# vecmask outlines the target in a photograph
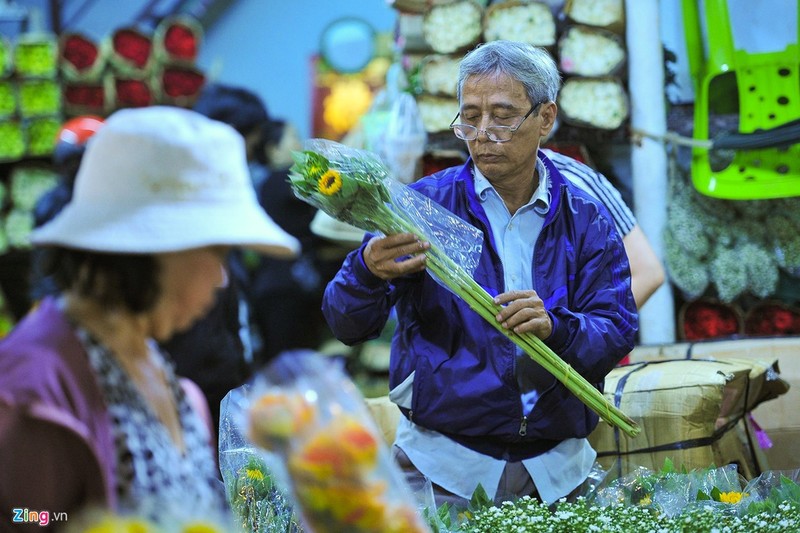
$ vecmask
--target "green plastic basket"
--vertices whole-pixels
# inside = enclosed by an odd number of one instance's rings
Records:
[[[704,20],[714,22],[703,27],[696,0],[682,0],[689,63],[695,87],[694,140],[708,141],[712,113],[725,113],[725,103],[739,103],[730,107],[738,116],[738,133],[745,134],[769,130],[800,119],[800,46],[795,42],[781,52],[751,53],[735,49],[730,24],[727,0],[705,0]],[[693,147],[691,169],[693,185],[702,193],[714,197],[737,200],[767,199],[800,196],[800,142],[788,146],[754,149],[739,149],[721,164],[719,155],[701,147]],[[707,35],[709,54],[705,54],[702,39],[703,34]]]

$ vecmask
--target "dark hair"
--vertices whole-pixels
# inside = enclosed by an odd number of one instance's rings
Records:
[[[51,275],[60,290],[72,290],[82,296],[94,299],[110,309],[122,307],[134,313],[140,313],[152,309],[161,293],[158,277],[159,273],[159,265],[154,255],[144,254],[126,254],[106,253],[58,247],[43,248],[42,263],[45,275]]]
[[[265,105],[258,95],[244,88],[218,84],[210,84],[205,86],[194,105],[193,110],[215,120],[228,124],[245,136],[257,128],[261,128],[263,123],[270,119]]]

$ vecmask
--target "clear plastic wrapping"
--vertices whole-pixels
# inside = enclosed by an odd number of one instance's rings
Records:
[[[425,532],[430,531],[417,508],[416,501],[381,436],[361,395],[336,361],[312,352],[285,352],[257,376],[248,392],[233,405],[229,401],[225,421],[235,423],[235,427],[223,426],[221,430],[221,466],[229,472],[243,461],[236,459],[236,450],[255,446],[280,485],[287,488],[296,512],[301,518],[304,530],[318,532]],[[243,429],[243,438],[224,434],[236,433],[236,428]]]
[[[472,275],[480,257],[483,237],[481,231],[433,201],[392,178],[390,172],[374,153],[322,139],[312,139],[305,143],[304,152],[295,155],[295,164],[291,178],[296,195],[336,219],[371,232],[382,233],[412,231],[441,251],[466,272]]]

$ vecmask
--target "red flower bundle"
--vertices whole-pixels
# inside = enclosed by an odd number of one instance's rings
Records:
[[[172,65],[164,68],[161,79],[164,94],[168,97],[173,98],[192,97],[197,95],[205,82],[205,75],[197,69]]]
[[[164,40],[164,44],[165,50],[175,58],[192,61],[196,59],[198,48],[198,43],[194,33],[187,26],[176,24],[169,27],[166,32]]]
[[[60,70],[67,79],[77,80],[81,79],[85,80],[96,79],[100,74],[104,66],[104,59],[99,46],[89,38],[79,33],[64,33],[60,40]]]
[[[114,78],[114,86],[116,97],[116,108],[135,107],[144,107],[155,104],[152,90],[146,81],[137,79],[132,79]]]
[[[771,336],[794,335],[800,334],[800,310],[791,308],[791,307],[779,302],[764,302],[754,307],[749,311],[745,321],[745,333],[749,335],[758,336]]]
[[[703,300],[697,300],[686,304],[681,311],[681,331],[684,340],[691,341],[720,338],[732,336],[742,332],[742,319],[741,314],[735,307],[713,301]]]
[[[104,114],[107,105],[106,90],[102,83],[72,83],[68,82],[63,85],[63,91],[64,107],[66,112],[71,115],[90,114]]]
[[[182,15],[180,16],[170,17],[161,21],[155,31],[153,40],[155,55],[161,63],[179,63],[190,64],[194,63],[197,57],[203,33],[201,25],[193,18]]]
[[[140,71],[144,70],[149,66],[152,49],[152,41],[151,37],[134,28],[120,28],[113,32],[111,36],[111,54],[110,59],[121,71],[133,70]]]

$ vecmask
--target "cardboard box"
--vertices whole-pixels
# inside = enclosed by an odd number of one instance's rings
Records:
[[[776,397],[754,408],[752,414],[754,421],[766,434],[772,442],[772,447],[754,450],[760,457],[760,470],[784,470],[800,468],[800,337],[790,336],[767,339],[750,338],[746,339],[638,346],[631,354],[631,362],[656,361],[671,359],[709,359],[714,360],[747,359],[777,361],[773,372],[768,372],[766,386],[771,387]],[[751,427],[750,440],[757,441],[757,428]]]
[[[641,433],[632,439],[603,421],[588,438],[598,453],[598,461],[606,468],[616,468],[618,475],[625,475],[642,466],[657,471],[669,457],[677,468],[698,469],[736,463],[742,476],[751,479],[760,473],[759,461],[746,436],[748,420],[745,415],[761,402],[774,397],[775,388],[768,384],[767,377],[774,365],[762,360],[729,360],[725,361],[677,359],[651,362],[641,362],[616,368],[605,379],[605,396],[640,425]]]

